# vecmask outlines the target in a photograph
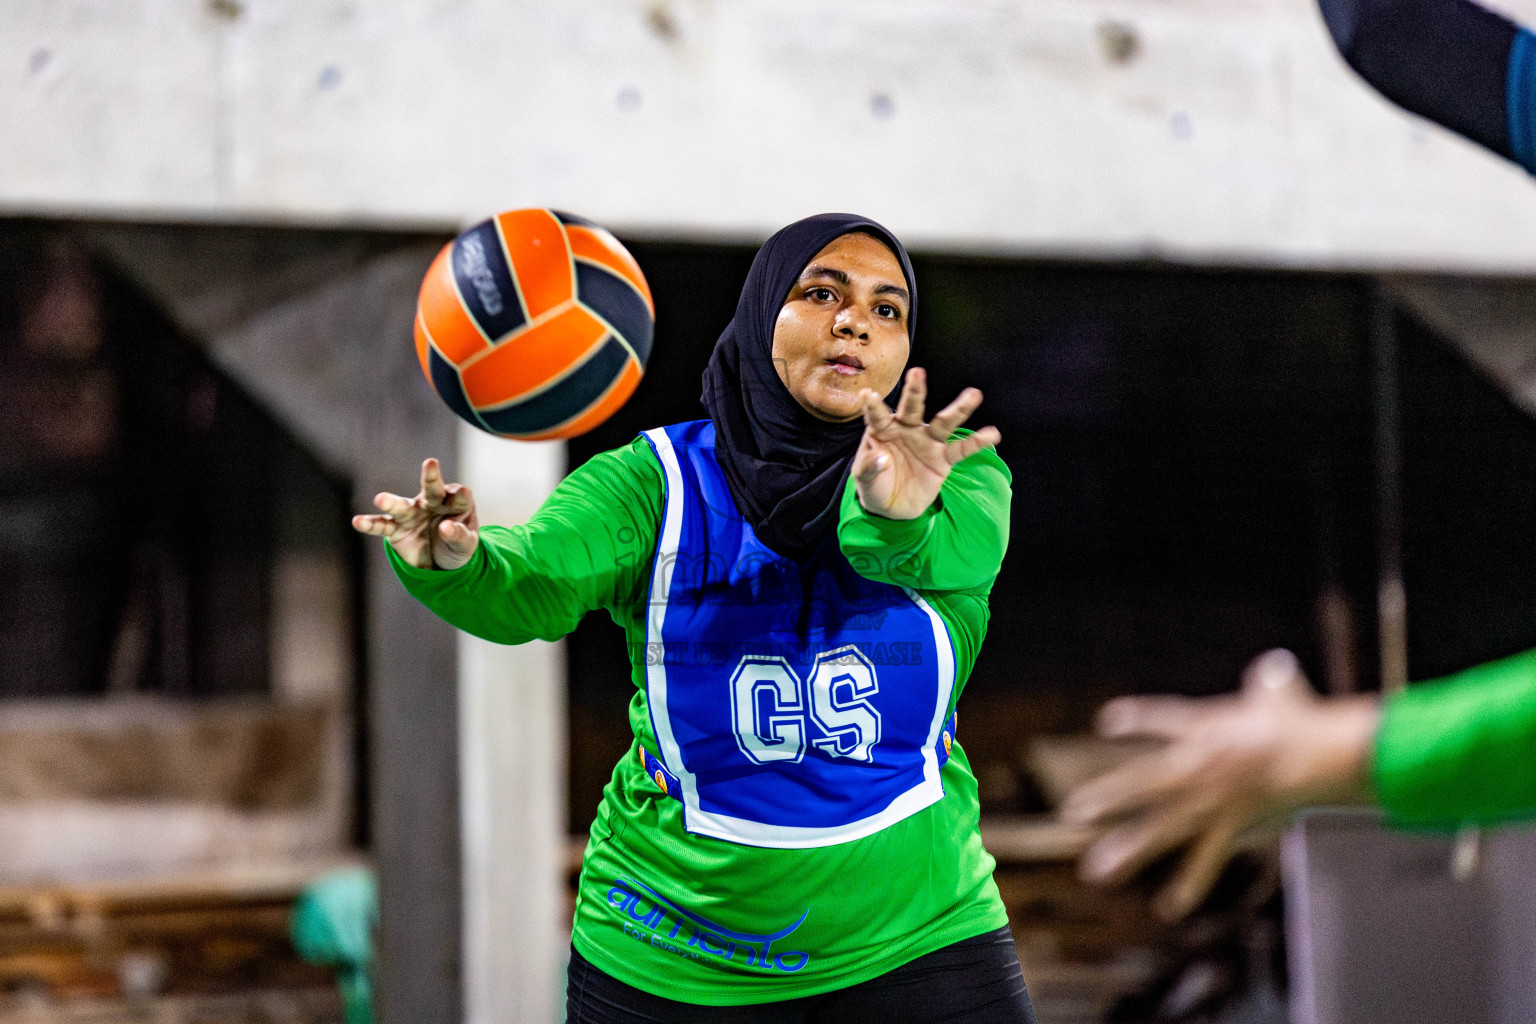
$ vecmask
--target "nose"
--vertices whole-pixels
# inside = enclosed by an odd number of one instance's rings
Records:
[[[847,303],[838,310],[834,319],[833,331],[836,336],[843,339],[865,341],[869,340],[869,317],[858,303]]]

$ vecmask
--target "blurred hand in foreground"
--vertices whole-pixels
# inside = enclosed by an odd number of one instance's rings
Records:
[[[403,561],[417,568],[457,569],[468,563],[478,546],[478,523],[472,494],[468,488],[458,483],[444,484],[438,460],[430,458],[422,463],[420,493],[412,499],[386,492],[375,496],[375,505],[385,513],[353,516],[352,525],[358,532],[385,537]]]
[[[1237,695],[1195,699],[1169,696],[1120,698],[1107,703],[1098,714],[1098,732],[1109,737],[1153,736],[1168,740],[1167,745],[1077,787],[1061,805],[1064,820],[1106,829],[1081,857],[1080,872],[1086,881],[1122,884],[1165,853],[1188,847],[1154,905],[1164,919],[1180,919],[1201,905],[1248,828],[1307,805],[1368,799],[1371,750],[1380,711],[1374,697],[1321,699],[1312,691],[1293,653],[1278,648],[1259,656],[1246,667],[1241,690]]]

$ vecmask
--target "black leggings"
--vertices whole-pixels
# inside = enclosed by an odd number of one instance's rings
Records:
[[[839,1024],[843,1022],[911,1024],[1037,1024],[1009,929],[1003,928],[938,949],[868,981],[829,993],[783,1001],[727,1007],[702,1006],[658,997],[613,979],[572,949],[567,994],[567,1024]]]

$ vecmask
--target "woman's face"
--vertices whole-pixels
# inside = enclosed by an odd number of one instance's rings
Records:
[[[849,233],[834,240],[811,259],[792,288],[775,322],[772,350],[776,370],[791,395],[814,417],[833,422],[849,421],[861,414],[860,392],[869,387],[883,398],[895,388],[909,355],[908,319],[911,301],[899,260],[884,243],[864,233]]]

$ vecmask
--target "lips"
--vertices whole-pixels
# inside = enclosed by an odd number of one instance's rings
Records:
[[[862,372],[864,368],[862,361],[855,356],[846,354],[832,357],[826,360],[836,372],[843,374]]]

